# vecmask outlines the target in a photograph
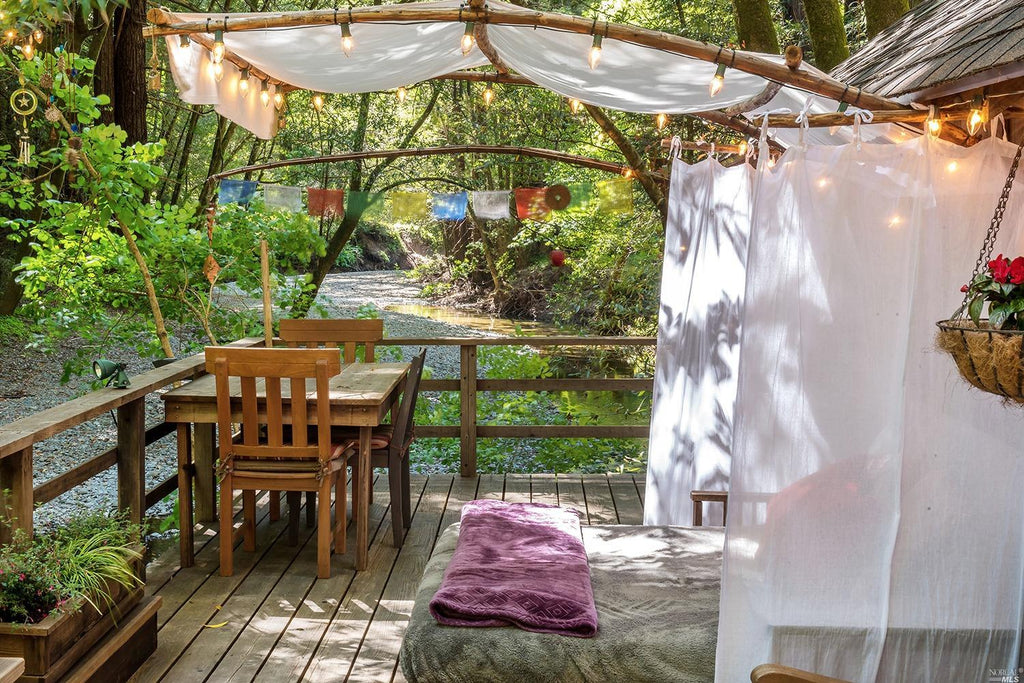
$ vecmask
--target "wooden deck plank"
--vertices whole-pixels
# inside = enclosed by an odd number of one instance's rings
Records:
[[[554,474],[547,473],[531,475],[531,498],[532,502],[538,503],[558,505],[558,498],[556,480]]]
[[[636,485],[631,475],[612,474],[608,476],[609,483],[620,524],[639,525],[643,523],[643,505],[640,499]]]
[[[589,518],[592,524],[620,524],[615,506],[607,475],[583,475],[582,480]]]
[[[504,491],[504,476],[493,474],[480,474],[478,478],[479,482],[477,493],[477,497],[483,499],[503,499]]]
[[[331,579],[318,579],[307,594],[289,622],[286,629],[264,661],[254,680],[276,683],[299,680],[322,638],[336,610],[349,593],[356,575],[351,560],[347,560],[338,572],[332,571]],[[387,499],[384,493],[387,489],[386,479],[380,476],[376,479],[374,502],[370,507],[369,527],[375,546],[382,542],[382,529],[390,530],[390,519],[381,501]]]
[[[585,524],[590,523],[582,482],[580,475],[566,474],[557,474],[556,479],[559,505],[563,507],[569,507],[577,509],[582,515],[581,522]]]
[[[377,683],[390,680],[394,673],[402,640],[411,614],[417,588],[425,566],[434,545],[433,535],[443,515],[452,485],[452,478],[442,475],[427,479],[413,517],[411,527],[382,593],[348,678],[348,682]]]
[[[469,478],[455,475],[442,517],[434,535],[431,548],[440,534],[450,525],[460,521],[462,508],[467,503],[479,497],[481,481],[479,477]]]
[[[514,503],[528,503],[531,499],[530,475],[516,474],[507,474],[505,477],[504,494],[504,501]]]

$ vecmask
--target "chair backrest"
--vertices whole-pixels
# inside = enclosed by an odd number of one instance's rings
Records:
[[[324,350],[206,347],[206,370],[215,375],[221,464],[225,464],[234,456],[253,458],[261,457],[328,460],[331,448],[330,426],[329,379],[340,372],[340,355],[330,348]],[[234,377],[238,380],[241,402],[242,443],[234,443],[231,424],[240,421],[233,416],[231,391]],[[315,419],[318,428],[311,434],[308,427],[313,421],[309,409],[307,378],[315,378]],[[284,430],[283,414],[285,407],[281,379],[287,379],[291,430]]]
[[[420,352],[414,357],[406,382],[401,402],[393,423],[394,427],[391,440],[391,446],[400,448],[404,450],[412,439],[415,407],[427,349],[422,347]]]
[[[315,348],[319,347],[334,348],[343,346],[345,363],[356,363],[356,350],[358,345],[364,345],[364,362],[374,362],[374,344],[383,338],[383,319],[281,319],[279,323],[279,337],[290,347],[302,347]]]

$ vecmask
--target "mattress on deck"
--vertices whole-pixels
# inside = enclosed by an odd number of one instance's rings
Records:
[[[464,683],[611,681],[684,683],[713,680],[718,621],[723,530],[674,527],[612,526],[582,526],[598,614],[598,635],[589,639],[527,632],[514,627],[451,627],[438,625],[427,606],[439,587],[456,545],[459,525],[454,524],[443,532],[426,567],[401,650],[400,663],[409,683]]]

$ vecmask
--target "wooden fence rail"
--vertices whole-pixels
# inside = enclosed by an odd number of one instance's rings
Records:
[[[141,523],[148,509],[177,489],[177,475],[168,478],[148,492],[145,487],[146,448],[174,432],[174,425],[162,421],[147,428],[145,422],[145,397],[177,382],[194,379],[206,373],[203,353],[134,376],[128,389],[103,388],[51,408],[0,426],[0,512],[10,523],[0,525],[0,543],[8,543],[15,528],[32,534],[32,512],[35,505],[47,502],[116,466],[119,508],[127,511],[132,520]],[[654,337],[547,337],[387,338],[378,343],[382,346],[458,346],[460,350],[460,378],[424,380],[421,385],[424,391],[460,391],[460,425],[418,425],[417,434],[424,437],[459,437],[462,476],[475,476],[477,438],[645,438],[650,433],[647,425],[478,425],[477,394],[481,391],[652,391],[653,380],[646,378],[478,379],[477,351],[479,346],[588,347],[654,346]],[[33,446],[82,423],[102,417],[110,411],[117,411],[117,445],[33,488]],[[233,347],[263,345],[262,339],[248,338],[231,343]]]

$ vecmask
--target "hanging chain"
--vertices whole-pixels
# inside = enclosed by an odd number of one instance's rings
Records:
[[[971,296],[970,287],[990,259],[1006,208],[1024,148],[1024,141],[1018,147],[991,222],[980,250],[978,258],[968,284],[968,290],[956,317],[966,310]]]

